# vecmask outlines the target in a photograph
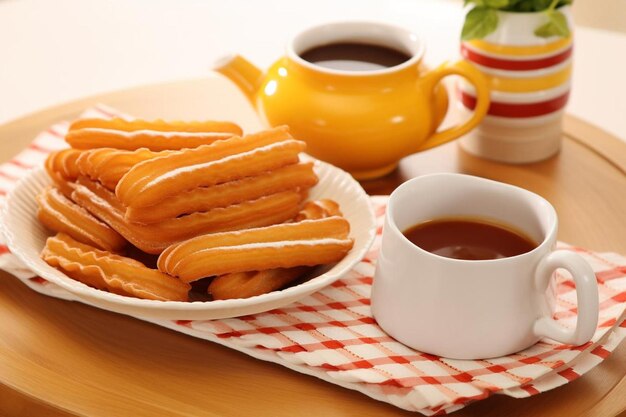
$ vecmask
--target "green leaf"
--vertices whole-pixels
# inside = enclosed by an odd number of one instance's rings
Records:
[[[503,8],[503,10],[508,11],[517,11],[518,4],[525,0],[509,0],[509,3],[507,7]]]
[[[538,11],[549,10],[573,3],[573,0],[509,0],[509,4],[503,9],[507,11],[518,12],[533,12]]]
[[[570,31],[568,25],[567,20],[564,14],[559,11],[553,11],[547,14],[548,22],[542,25],[535,29],[534,34],[537,36],[547,38],[545,37],[556,36],[566,37],[570,35]]]
[[[484,5],[488,7],[499,9],[507,7],[510,3],[510,1],[508,0],[483,0]]]
[[[494,31],[497,27],[498,23],[498,16],[496,10],[484,7],[475,7],[467,13],[462,31],[461,38],[464,40],[479,39],[483,38]]]
[[[548,9],[552,2],[552,0],[533,0],[533,9],[536,11],[542,11]]]
[[[534,0],[522,0],[521,2],[517,3],[515,8],[514,11],[521,12],[529,12],[534,11]]]

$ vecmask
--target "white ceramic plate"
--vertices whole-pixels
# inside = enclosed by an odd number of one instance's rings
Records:
[[[185,319],[189,320],[225,318],[257,313],[287,305],[328,285],[340,278],[362,259],[371,245],[375,236],[375,218],[368,197],[360,185],[347,173],[331,165],[316,160],[315,168],[320,180],[310,193],[310,199],[329,198],[338,202],[345,217],[350,223],[354,247],[343,260],[334,265],[316,269],[312,278],[300,284],[282,290],[245,299],[222,300],[203,302],[169,302],[138,299],[114,294],[94,289],[70,278],[41,260],[39,255],[50,233],[36,219],[37,207],[35,197],[51,181],[43,169],[35,169],[19,181],[16,187],[8,196],[2,212],[3,231],[10,249],[25,265],[40,276],[72,293],[78,300],[94,306],[119,313],[154,319]]]

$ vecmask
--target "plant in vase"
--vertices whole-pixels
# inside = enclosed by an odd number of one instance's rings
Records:
[[[566,17],[558,8],[571,4],[573,0],[466,0],[465,5],[472,4],[473,6],[467,13],[461,36],[463,40],[481,39],[495,31],[498,25],[498,10],[509,12],[527,13],[532,12],[543,12],[548,20],[534,29],[534,35],[541,37],[561,36],[565,37],[570,35],[569,25]]]
[[[461,53],[478,67],[488,79],[491,91],[491,104],[488,115],[478,128],[461,140],[461,145],[469,152],[486,158],[511,163],[525,163],[538,161],[552,156],[560,149],[562,116],[569,95],[571,72],[572,38],[571,0],[466,0],[468,10],[461,35]],[[474,93],[471,86],[461,83],[458,88],[463,108],[469,110],[475,106]]]

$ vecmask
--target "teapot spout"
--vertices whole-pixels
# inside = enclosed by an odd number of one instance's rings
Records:
[[[261,83],[263,74],[262,71],[246,59],[239,55],[229,55],[218,60],[214,65],[213,69],[230,79],[244,94],[255,108],[256,102],[255,98],[259,87]]]

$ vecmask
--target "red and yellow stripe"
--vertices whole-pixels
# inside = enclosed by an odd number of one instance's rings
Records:
[[[573,50],[572,46],[559,53],[547,57],[526,59],[512,59],[495,57],[483,54],[469,47],[464,42],[461,46],[461,52],[464,58],[478,65],[494,69],[513,71],[525,71],[542,69],[554,66],[562,63],[571,57]]]
[[[569,90],[565,93],[552,99],[544,101],[531,103],[508,103],[491,101],[488,115],[501,117],[516,118],[523,118],[543,116],[558,111],[565,107],[569,97]],[[473,95],[461,90],[460,93],[461,101],[466,108],[473,110],[476,105],[476,99]]]
[[[473,49],[502,56],[519,57],[539,56],[557,53],[571,46],[572,44],[572,36],[560,39],[547,44],[537,45],[511,45],[497,44],[482,40],[477,39],[468,41],[467,42]]]

